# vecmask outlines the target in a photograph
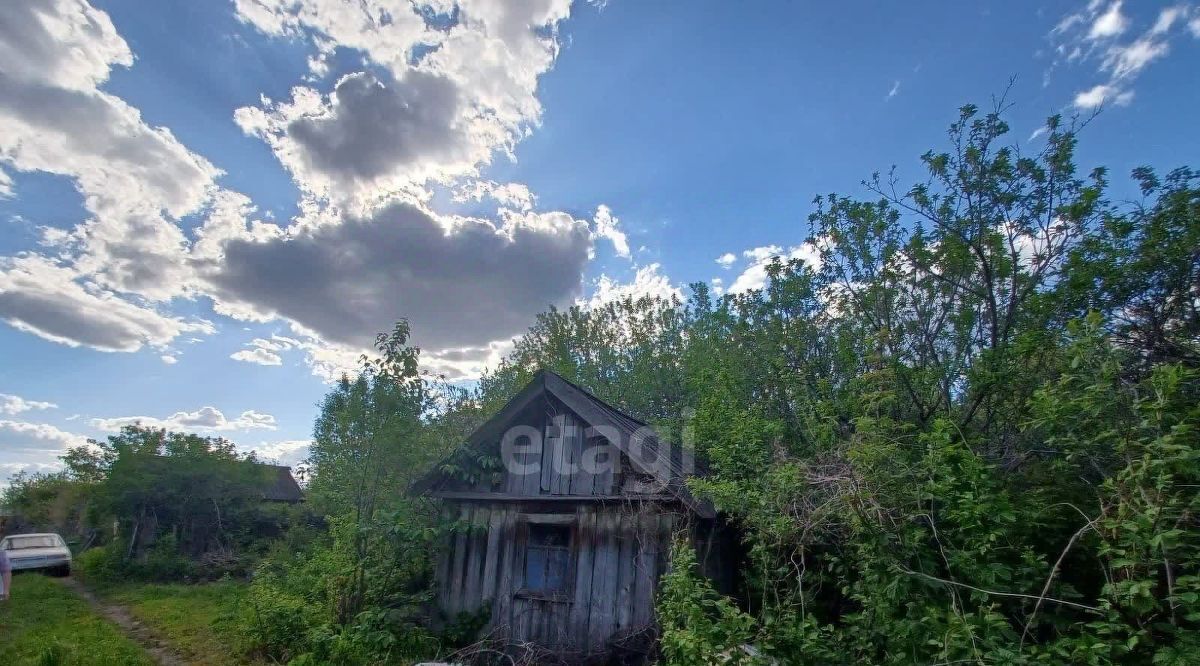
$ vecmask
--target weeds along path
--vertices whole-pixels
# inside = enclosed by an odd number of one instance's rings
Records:
[[[101,600],[76,579],[68,577],[60,579],[62,583],[90,604],[101,615],[118,626],[130,638],[140,645],[161,666],[186,666],[189,662],[181,657],[154,631],[133,617],[125,607]]]

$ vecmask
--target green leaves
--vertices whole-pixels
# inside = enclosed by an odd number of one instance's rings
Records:
[[[756,650],[744,648],[751,640],[756,624],[753,618],[737,609],[731,600],[716,593],[709,581],[698,574],[695,550],[687,540],[677,540],[672,549],[670,569],[662,578],[660,590],[656,600],[656,614],[663,630],[662,647],[664,657],[670,664],[739,664],[743,665],[766,664],[769,660],[758,658]]]
[[[1076,173],[1077,127],[1053,115],[1037,148],[1007,141],[1002,106],[987,112],[968,104],[950,127],[948,146],[923,155],[928,177],[906,186],[892,173],[872,176],[865,200],[833,194],[817,197],[809,219],[818,262],[779,261],[770,267],[764,289],[713,301],[702,288],[684,310],[649,302],[600,313],[550,314],[520,343],[512,362],[530,371],[551,358],[605,398],[613,397],[644,418],[665,421],[694,408],[686,427],[713,472],[690,486],[738,520],[747,552],[743,601],[754,626],[717,622],[704,596],[679,598],[709,611],[693,618],[682,600],[673,612],[683,619],[666,632],[678,663],[704,663],[683,647],[688,640],[714,648],[748,635],[775,657],[797,663],[853,660],[880,663],[1164,662],[1195,659],[1197,543],[1200,332],[1200,190],[1195,172],[1181,168],[1163,179],[1147,168],[1133,173],[1149,202],[1123,209],[1106,200],[1107,170]],[[623,333],[630,320],[666,313],[636,345]],[[650,388],[670,396],[671,412],[654,412]],[[651,374],[632,369],[652,359],[659,364]]]
[[[717,298],[700,284],[686,301],[646,297],[543,313],[500,365],[469,392],[434,384],[418,376],[419,351],[409,345],[406,322],[379,338],[380,359],[365,361],[363,375],[333,387],[314,429],[312,502],[333,517],[334,530],[312,564],[289,563],[290,579],[271,578],[285,609],[301,596],[322,610],[306,625],[313,656],[348,660],[421,642],[421,632],[384,627],[397,619],[379,609],[407,604],[429,566],[421,550],[440,532],[424,505],[409,502],[398,492],[519,390],[539,368],[550,368],[695,449],[710,472],[689,482],[694,492],[713,501],[742,534],[742,587],[735,599],[720,596],[698,574],[691,546],[678,543],[657,603],[667,663],[1192,663],[1200,659],[1200,299],[1200,176],[1185,168],[1161,177],[1146,167],[1133,173],[1147,201],[1130,206],[1110,203],[1106,169],[1076,170],[1077,126],[1052,115],[1041,143],[1012,141],[1001,103],[989,110],[965,105],[951,125],[945,145],[922,155],[926,175],[904,184],[894,171],[869,178],[864,199],[832,193],[815,199],[805,257],[770,262],[762,289]],[[475,481],[494,471],[494,460],[467,450],[442,470]],[[110,463],[81,456],[71,465],[80,479]],[[306,598],[291,578],[321,589]]]

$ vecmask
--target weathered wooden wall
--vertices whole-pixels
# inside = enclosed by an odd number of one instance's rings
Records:
[[[530,512],[530,507],[509,503],[463,503],[457,509],[460,520],[473,528],[456,533],[440,562],[441,606],[449,616],[490,607],[490,629],[513,642],[530,642],[571,652],[597,653],[609,650],[609,640],[648,628],[654,622],[653,607],[655,590],[668,556],[676,515],[654,504],[634,505],[581,504],[569,507],[554,507],[551,513]],[[519,537],[521,521],[553,520],[557,517],[571,521],[574,581],[564,599],[549,598],[523,592],[524,547]]]
[[[654,600],[660,576],[666,566],[674,531],[687,526],[709,576],[721,576],[724,565],[713,520],[700,521],[664,488],[648,492],[646,469],[635,470],[617,448],[601,437],[591,436],[580,416],[554,398],[532,402],[509,421],[542,432],[542,449],[520,447],[515,463],[526,468],[522,474],[507,466],[497,479],[487,475],[473,484],[446,478],[431,493],[446,499],[451,516],[469,528],[456,531],[444,550],[439,564],[440,604],[447,617],[488,608],[490,633],[516,643],[533,643],[567,653],[590,655],[609,652],[613,642],[651,628],[654,622]],[[525,588],[526,525],[541,522],[570,526],[570,584],[564,593],[533,592]],[[617,461],[616,465],[587,466],[586,460]]]
[[[530,497],[545,496],[584,496],[607,495],[614,493],[617,489],[613,465],[602,465],[599,471],[588,465],[581,464],[586,460],[610,460],[619,454],[615,447],[602,438],[585,439],[585,425],[575,415],[565,410],[552,416],[542,416],[530,424],[541,430],[543,434],[541,450],[526,451],[515,456],[516,462],[531,469],[526,473],[519,474],[506,470],[501,483],[478,485],[475,490],[502,492],[509,495]]]

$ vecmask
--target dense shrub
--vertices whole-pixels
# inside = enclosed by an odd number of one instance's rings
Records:
[[[181,554],[174,539],[167,535],[145,550],[140,557],[130,558],[128,544],[119,540],[86,550],[74,558],[74,569],[84,578],[99,582],[116,582],[134,580],[153,582],[172,582],[195,578],[196,565],[188,558]]]
[[[965,106],[950,130],[949,149],[922,156],[928,175],[910,187],[878,174],[864,184],[870,197],[819,196],[808,242],[766,266],[762,288],[716,297],[701,283],[686,302],[648,296],[543,313],[503,362],[468,392],[419,375],[419,351],[407,345],[407,323],[378,338],[378,356],[330,389],[314,428],[309,505],[327,526],[286,531],[256,570],[241,617],[247,652],[277,662],[368,664],[433,656],[444,649],[430,631],[431,559],[439,533],[434,507],[404,495],[409,484],[544,368],[552,369],[697,449],[710,473],[690,482],[695,493],[710,500],[740,531],[746,556],[737,597],[722,597],[697,573],[691,549],[676,546],[657,603],[665,663],[1200,664],[1200,199],[1200,174],[1181,168],[1161,178],[1148,168],[1134,171],[1141,202],[1112,204],[1105,170],[1077,174],[1074,129],[1051,117],[1037,150],[1002,143],[1009,129],[1000,115]],[[109,503],[137,521],[160,500],[141,472],[109,485],[112,461],[75,452],[69,479],[107,486]],[[80,567],[97,575],[179,575],[168,546],[127,562],[119,542],[80,557]],[[161,434],[134,429],[110,440],[108,451],[135,473],[164,446]],[[213,535],[212,493],[165,513],[171,521]],[[179,437],[166,442],[180,456],[228,455],[219,442]],[[56,493],[57,478],[14,486],[30,497]],[[246,517],[236,492],[220,515]],[[204,491],[219,489],[214,475],[200,475]],[[250,532],[217,529],[229,543]],[[471,640],[469,624],[453,640]]]
[[[311,645],[309,634],[310,628],[319,625],[319,607],[303,596],[289,594],[272,585],[259,584],[252,585],[243,602],[239,622],[245,643],[245,650],[254,656],[283,662],[310,651]]]
[[[501,367],[481,381],[480,404],[498,405],[540,367],[553,369],[635,415],[693,442],[712,474],[691,484],[739,526],[747,554],[737,599],[722,599],[695,574],[685,552],[677,552],[658,604],[664,658],[674,665],[763,660],[785,663],[1197,663],[1200,614],[1200,320],[1200,174],[1183,168],[1161,178],[1148,168],[1134,171],[1142,201],[1118,205],[1107,200],[1108,173],[1076,174],[1076,132],[1053,117],[1038,149],[1003,143],[1008,129],[1001,115],[966,107],[951,128],[949,148],[922,156],[929,175],[908,187],[894,173],[867,180],[868,198],[819,196],[808,242],[766,267],[763,288],[714,299],[705,285],[696,285],[689,300],[637,298],[543,314]]]
[[[257,570],[242,606],[240,622],[247,652],[255,656],[280,661],[314,659],[313,663],[369,664],[394,659],[427,656],[437,652],[438,643],[423,625],[427,617],[430,580],[425,564],[427,552],[418,554],[417,543],[410,544],[413,550],[397,548],[397,544],[376,544],[368,549],[368,561],[360,563],[354,558],[352,524],[335,521],[329,535],[318,536],[301,551],[276,550]],[[357,565],[365,563],[370,597],[363,602],[361,610],[351,613],[346,610]],[[381,523],[373,531],[398,534]],[[398,557],[414,562],[417,569],[411,570]]]
[[[686,539],[673,544],[670,570],[663,576],[656,603],[664,634],[661,647],[665,658],[669,663],[701,663],[710,658],[718,658],[731,664],[751,663],[753,657],[742,648],[753,636],[754,619],[737,608],[731,600],[721,596],[713,588],[710,582],[698,573],[696,555],[693,547]]]
[[[104,550],[107,555],[91,555],[95,577],[130,578],[157,581],[186,580],[215,580],[227,575],[246,577],[273,540],[285,534],[292,524],[310,522],[304,507],[262,502],[263,487],[274,482],[274,471],[257,464],[253,456],[243,456],[226,440],[132,425],[103,441],[91,440],[87,446],[73,447],[62,458],[66,470],[53,474],[20,475],[4,492],[0,500],[18,510],[29,526],[70,535],[87,534],[86,543],[102,542],[115,531],[115,541]]]
[[[126,579],[128,572],[124,545],[119,542],[114,542],[105,545],[91,548],[74,556],[73,561],[73,571],[78,575],[89,580],[100,581],[116,581]]]

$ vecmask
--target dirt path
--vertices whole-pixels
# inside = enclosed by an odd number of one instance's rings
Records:
[[[68,577],[60,579],[63,584],[89,603],[97,612],[120,627],[126,635],[139,644],[160,666],[186,666],[189,662],[181,657],[154,631],[134,618],[125,607],[101,600],[77,580]]]

